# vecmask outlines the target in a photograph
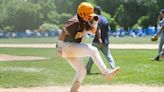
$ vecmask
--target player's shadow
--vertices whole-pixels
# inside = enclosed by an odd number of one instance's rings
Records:
[[[86,75],[100,75],[102,73],[89,73]]]

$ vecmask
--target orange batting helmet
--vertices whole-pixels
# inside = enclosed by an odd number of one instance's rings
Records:
[[[80,3],[77,9],[77,13],[80,17],[84,19],[86,17],[91,16],[95,16],[94,11],[94,7],[90,4],[86,2],[81,2],[83,3]]]

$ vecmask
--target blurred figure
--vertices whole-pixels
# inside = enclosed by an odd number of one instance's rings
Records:
[[[145,36],[145,35],[141,26],[140,25],[137,29],[137,35],[136,33],[137,37],[141,37]]]
[[[149,25],[147,29],[148,33],[148,35],[151,35],[152,36],[156,34],[157,33],[154,26]]]
[[[136,37],[136,35],[133,29],[129,28],[128,29],[128,35],[132,37]]]
[[[101,15],[101,10],[100,6],[96,6],[95,8],[94,6],[94,13],[98,14],[99,19],[97,31],[94,40],[93,38],[93,43],[91,44],[97,48],[97,49],[102,51],[102,52],[105,56],[108,61],[108,62],[112,69],[116,68],[115,62],[111,54],[108,45],[109,47],[109,36],[108,34],[110,29],[109,28],[109,24],[107,20],[104,16]],[[87,74],[90,74],[91,68],[93,64],[93,60],[90,58],[89,57],[89,61],[86,66],[87,72]]]
[[[154,60],[159,61],[160,60],[160,56],[163,52],[162,49],[164,42],[164,9],[161,9],[160,14],[158,16],[157,21],[157,25],[158,23],[161,28],[160,29],[154,37],[157,37],[157,39],[160,34],[160,41],[159,45],[158,54],[155,58]]]

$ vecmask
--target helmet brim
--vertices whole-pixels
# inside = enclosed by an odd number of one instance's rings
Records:
[[[93,13],[89,15],[89,16],[93,17],[98,15],[94,13]]]

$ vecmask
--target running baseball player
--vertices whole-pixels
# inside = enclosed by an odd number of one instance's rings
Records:
[[[157,33],[157,34],[152,37],[151,40],[153,41],[157,41],[159,34],[160,36],[160,41],[159,45],[158,54],[155,58],[154,60],[157,61],[161,60],[160,59],[161,54],[163,53],[162,49],[164,42],[164,9],[161,9],[160,14],[158,16],[157,21],[161,28],[160,29]]]
[[[94,9],[92,5],[86,2],[81,2],[83,3],[80,3],[77,9],[77,14],[68,20],[64,25],[61,33],[59,36],[57,43],[57,51],[58,55],[59,55],[66,59],[71,66],[76,72],[75,77],[74,77],[70,91],[71,92],[78,92],[78,90],[82,81],[86,75],[86,69],[83,61],[83,57],[88,57],[88,56],[92,58],[94,62],[102,73],[106,79],[111,80],[113,76],[115,76],[121,68],[117,67],[115,69],[111,70],[108,69],[104,63],[96,47],[83,43],[81,43],[83,37],[86,31],[87,32],[92,32],[93,34],[96,32],[98,23],[98,18],[96,14],[94,14]],[[90,21],[93,20],[93,22],[91,25]]]

